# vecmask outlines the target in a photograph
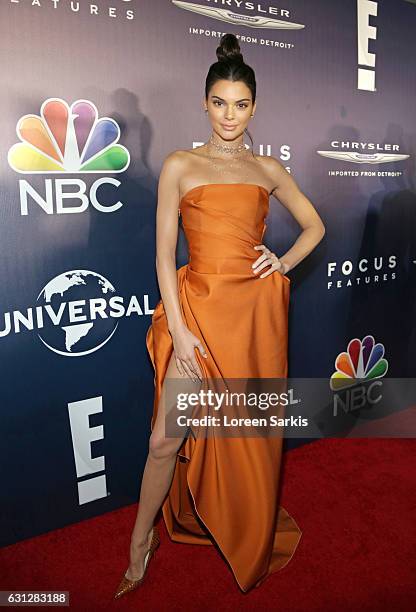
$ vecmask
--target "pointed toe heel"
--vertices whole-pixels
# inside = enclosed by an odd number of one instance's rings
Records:
[[[147,552],[144,559],[144,570],[141,578],[134,580],[130,580],[124,575],[114,595],[114,599],[117,599],[141,585],[145,578],[150,561],[160,543],[160,535],[157,527],[155,525],[153,528],[151,544]]]

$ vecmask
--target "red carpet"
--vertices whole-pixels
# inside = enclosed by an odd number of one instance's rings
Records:
[[[117,601],[110,599],[128,565],[129,538],[136,511],[135,505],[0,549],[0,589],[69,590],[70,608],[76,610],[202,611],[207,610],[276,610],[284,612],[409,611],[416,609],[416,475],[415,441],[411,439],[329,439],[316,441],[290,451],[285,456],[281,502],[295,518],[304,534],[293,559],[284,569],[268,578],[260,587],[246,594],[241,593],[228,567],[214,548],[169,542],[162,518],[158,520],[163,541],[151,563],[145,583],[136,591]]]

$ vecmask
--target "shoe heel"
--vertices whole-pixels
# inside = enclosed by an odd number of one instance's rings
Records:
[[[145,578],[147,570],[151,560],[155,553],[160,543],[160,535],[157,527],[155,525],[153,528],[152,538],[150,546],[145,556],[144,561],[144,569],[143,574],[141,578],[137,580],[130,580],[124,575],[113,598],[117,599],[129,592],[137,588],[142,583]]]

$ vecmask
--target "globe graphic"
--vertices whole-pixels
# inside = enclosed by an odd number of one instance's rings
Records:
[[[81,356],[89,354],[99,349],[109,340],[116,330],[118,323],[114,317],[109,316],[109,310],[108,301],[115,290],[114,286],[103,276],[95,272],[87,270],[72,270],[63,273],[49,281],[41,291],[37,299],[37,305],[42,306],[43,324],[38,333],[40,339],[49,349],[58,354],[66,356]]]

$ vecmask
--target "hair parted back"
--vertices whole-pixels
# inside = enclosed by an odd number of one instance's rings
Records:
[[[231,33],[226,33],[221,37],[219,46],[216,48],[217,61],[210,66],[206,79],[205,88],[205,98],[208,99],[209,91],[216,81],[223,79],[233,81],[243,81],[250,90],[252,97],[252,104],[256,99],[256,82],[254,70],[249,65],[245,63],[242,55],[237,37]],[[246,127],[245,131],[249,137],[253,146],[253,140]]]
[[[216,50],[218,61],[212,64],[209,69],[206,79],[205,90],[205,97],[208,98],[209,91],[216,81],[223,79],[233,81],[243,81],[251,91],[253,105],[256,98],[256,85],[255,74],[252,68],[244,62],[237,37],[231,33],[225,33],[220,40],[220,44]]]

